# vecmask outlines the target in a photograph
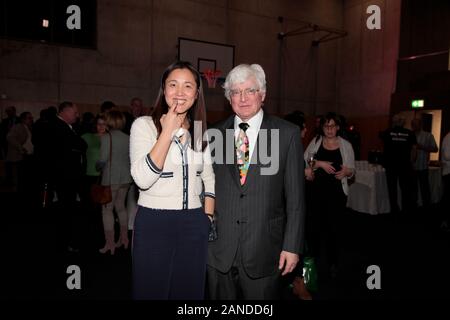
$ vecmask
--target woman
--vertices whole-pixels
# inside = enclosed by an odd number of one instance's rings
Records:
[[[86,169],[85,182],[87,193],[89,195],[90,186],[95,183],[100,175],[100,172],[98,171],[96,165],[100,157],[101,137],[107,132],[106,117],[102,114],[96,115],[95,125],[90,132],[86,133],[82,135],[82,139],[86,142],[87,146],[86,155]]]
[[[130,139],[131,174],[140,190],[137,214],[135,220],[133,246],[133,295],[135,299],[203,299],[206,273],[206,257],[210,219],[214,211],[214,178],[209,151],[206,144],[202,139],[206,128],[206,117],[201,78],[198,72],[187,62],[179,61],[168,67],[163,74],[159,92],[152,115],[138,118],[132,125]],[[204,184],[205,207],[203,210],[200,198]]]
[[[122,132],[126,122],[125,116],[119,110],[112,110],[106,113],[106,122],[110,134],[106,134],[101,137],[101,150],[98,165],[102,170],[102,185],[110,185],[112,193],[112,200],[109,204],[104,205],[102,209],[103,225],[105,237],[105,246],[99,251],[102,253],[110,252],[113,256],[116,248],[123,246],[126,250],[129,244],[128,233],[128,218],[127,211],[125,207],[125,199],[132,180],[130,173],[129,146],[129,136]],[[115,244],[114,223],[114,218],[113,209],[115,209],[119,220],[120,228],[120,236],[118,242]]]
[[[100,114],[95,117],[94,125],[89,132],[82,135],[82,139],[86,142],[87,146],[86,155],[86,170],[83,181],[81,200],[83,204],[86,215],[87,224],[89,228],[89,235],[97,248],[98,244],[96,243],[103,240],[98,237],[99,233],[102,228],[101,215],[101,206],[91,201],[90,190],[93,184],[97,183],[100,177],[100,172],[96,169],[97,162],[100,158],[101,138],[107,131],[106,118],[104,114]]]
[[[317,246],[316,258],[318,275],[319,292],[326,297],[332,278],[333,268],[339,270],[338,252],[340,239],[339,234],[340,229],[339,225],[345,212],[348,190],[348,179],[353,177],[355,170],[353,149],[350,143],[337,135],[340,123],[338,116],[334,113],[328,113],[321,121],[322,135],[317,139],[313,139],[305,151],[304,155],[305,161],[309,160],[311,154],[315,154],[314,161],[310,163],[315,171],[313,185],[312,183],[314,219],[313,225],[316,230],[314,233],[318,237],[313,241]]]

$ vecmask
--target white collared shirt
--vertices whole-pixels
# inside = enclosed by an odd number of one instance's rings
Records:
[[[261,107],[258,113],[246,122],[249,126],[246,132],[247,136],[249,140],[249,159],[251,159],[256,143],[259,131],[262,123],[264,113]],[[243,122],[240,118],[236,115],[234,119],[235,141],[237,140],[240,131],[239,124]]]

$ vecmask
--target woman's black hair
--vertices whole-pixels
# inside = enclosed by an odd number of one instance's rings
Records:
[[[191,147],[196,150],[197,146],[201,145],[201,150],[203,151],[207,143],[203,140],[203,136],[206,130],[206,112],[201,75],[192,65],[192,64],[186,61],[177,61],[166,68],[162,76],[160,87],[156,101],[153,110],[151,111],[151,115],[159,136],[162,130],[160,119],[162,115],[168,113],[169,107],[164,96],[165,83],[171,72],[177,69],[188,69],[193,74],[197,87],[198,96],[192,107],[188,110],[187,117],[190,122]],[[201,122],[202,128],[201,136],[196,139],[201,141],[194,141],[194,122]]]

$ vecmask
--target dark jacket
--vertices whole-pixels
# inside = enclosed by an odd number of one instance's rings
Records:
[[[258,136],[258,152],[255,148],[244,187],[240,185],[238,168],[236,164],[214,163],[216,204],[216,216],[218,239],[209,243],[208,264],[222,272],[228,272],[232,265],[239,244],[242,254],[242,263],[249,276],[256,278],[268,276],[277,272],[281,250],[300,254],[303,247],[305,210],[303,197],[304,191],[304,175],[303,152],[299,128],[289,122],[265,113]],[[277,156],[279,164],[278,170],[275,174],[263,175],[261,169],[271,166],[263,163],[256,153],[270,155],[266,149],[262,153],[261,136],[263,130],[267,130],[268,142],[267,147],[270,151],[273,144],[277,144],[279,152],[270,156]],[[234,152],[234,137],[231,132],[231,139],[225,140],[227,128],[234,131],[234,115],[215,126],[222,134],[224,142],[222,151],[225,156],[227,150]],[[279,132],[279,139],[272,141],[271,134],[273,130]],[[217,153],[219,146],[216,144],[213,156]],[[251,163],[256,160],[255,164]]]

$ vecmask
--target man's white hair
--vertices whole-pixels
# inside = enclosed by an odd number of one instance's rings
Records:
[[[266,91],[266,84],[265,73],[262,67],[258,64],[240,64],[232,69],[228,74],[226,78],[225,83],[222,85],[225,90],[225,97],[230,101],[231,95],[230,97],[230,92],[232,85],[242,83],[253,77],[255,78],[259,91],[265,93]]]

